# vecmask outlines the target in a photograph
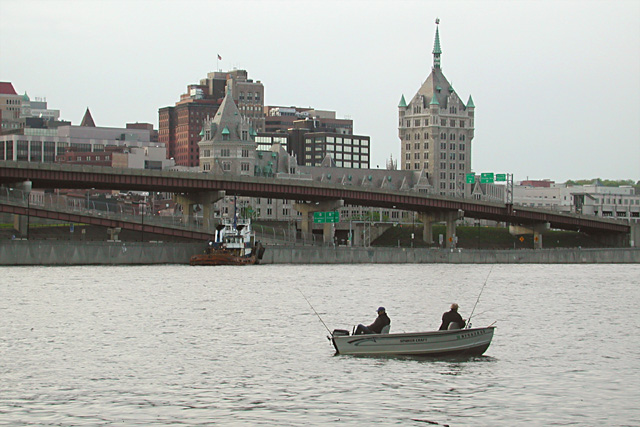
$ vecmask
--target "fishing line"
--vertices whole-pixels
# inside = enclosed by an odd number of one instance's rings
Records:
[[[467,322],[467,328],[470,328],[471,323],[471,319],[478,303],[481,295],[488,281],[490,275],[492,271],[494,265],[492,265],[490,270],[483,285],[475,303],[472,310],[471,314],[468,319]]]
[[[296,288],[307,302],[314,312],[324,326],[331,335],[331,332],[325,323],[317,312],[306,297],[299,288]]]

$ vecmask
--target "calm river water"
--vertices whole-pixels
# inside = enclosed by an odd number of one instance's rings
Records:
[[[416,425],[484,426],[507,425],[640,425],[640,265],[429,265],[371,265],[212,267],[164,266],[118,267],[30,267],[0,268],[0,425],[270,425]],[[385,305],[395,332],[437,329],[441,315],[455,301],[464,317],[468,317],[485,280],[486,284],[472,321],[476,327],[498,322],[493,342],[483,358],[459,359],[364,358],[334,355],[325,328],[303,297],[304,293],[329,328],[351,329],[354,324],[373,322],[377,306]]]

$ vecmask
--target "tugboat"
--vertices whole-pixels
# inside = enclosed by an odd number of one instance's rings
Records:
[[[255,243],[255,237],[252,233],[250,219],[234,219],[234,221],[226,220],[216,227],[215,241],[209,241],[204,254],[195,255],[190,258],[190,265],[249,265],[258,264],[263,256],[265,248],[259,241]]]

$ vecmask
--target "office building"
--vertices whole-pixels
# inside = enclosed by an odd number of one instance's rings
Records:
[[[181,95],[175,106],[159,108],[159,124],[158,141],[165,144],[167,148],[167,157],[175,159],[177,165],[188,167],[197,167],[199,163],[199,150],[198,143],[203,124],[207,118],[213,118],[226,94],[227,87],[231,90],[232,96],[240,113],[248,120],[249,125],[257,131],[264,131],[264,87],[260,81],[255,82],[248,78],[247,70],[234,70],[226,72],[220,71],[208,73],[206,78],[200,80],[198,84],[187,85],[187,92]]]
[[[468,197],[471,190],[470,186],[465,184],[465,175],[471,172],[471,145],[474,135],[474,114],[475,108],[471,95],[465,104],[443,74],[441,66],[441,51],[439,31],[436,27],[433,55],[433,65],[430,74],[418,91],[407,104],[403,94],[399,104],[398,127],[401,149],[400,167],[404,170],[424,170],[433,184],[433,191],[438,194],[456,197]]]
[[[24,127],[24,118],[21,117],[22,105],[23,97],[16,92],[11,82],[0,82],[0,103],[1,131],[19,129]]]

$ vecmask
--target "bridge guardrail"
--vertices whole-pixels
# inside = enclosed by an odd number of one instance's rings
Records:
[[[32,201],[25,190],[5,187],[0,187],[0,203],[15,206],[39,208],[56,212],[96,217],[112,220],[169,228],[188,230],[215,234],[215,227],[219,221],[213,220],[205,221],[200,217],[192,217],[187,221],[183,215],[156,215],[152,213],[138,214],[132,207],[130,213],[122,204],[74,198],[53,194],[47,194]],[[317,245],[318,243],[314,234],[266,226],[258,224],[252,224],[255,239],[267,244],[282,245]]]

